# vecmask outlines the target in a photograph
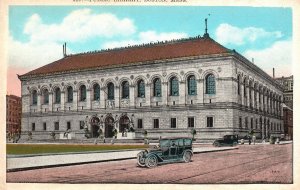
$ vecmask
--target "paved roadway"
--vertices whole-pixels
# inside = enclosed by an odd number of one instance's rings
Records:
[[[157,183],[180,184],[202,184],[219,183],[223,184],[228,183],[292,183],[292,144],[287,144],[283,145],[241,145],[238,149],[227,151],[195,154],[191,163],[178,163],[161,165],[152,169],[137,167],[135,159],[120,161],[116,161],[61,167],[14,172],[7,173],[7,182],[20,182],[51,183],[143,183]]]

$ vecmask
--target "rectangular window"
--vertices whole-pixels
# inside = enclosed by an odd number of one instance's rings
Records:
[[[213,127],[213,117],[207,117],[207,127]]]
[[[43,125],[43,130],[46,131],[47,129],[46,122],[44,122]]]
[[[67,130],[70,130],[71,128],[71,122],[67,122]]]
[[[54,122],[54,130],[59,130],[59,122]]]
[[[159,128],[159,119],[154,119],[154,128]]]
[[[80,125],[80,129],[83,129],[84,127],[84,121],[80,121],[79,124]]]
[[[239,128],[242,128],[242,117],[239,117]]]
[[[176,118],[171,118],[171,128],[176,128]]]
[[[251,118],[251,129],[253,129],[253,118]]]
[[[138,128],[143,128],[143,120],[142,119],[138,119]]]
[[[246,117],[245,120],[245,128],[248,129],[248,117]]]
[[[194,117],[188,117],[188,127],[190,127],[194,128],[195,124],[194,119]]]
[[[32,123],[32,131],[35,131],[35,123]]]

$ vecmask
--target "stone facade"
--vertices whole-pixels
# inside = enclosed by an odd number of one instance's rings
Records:
[[[50,132],[63,133],[67,130],[71,131],[73,138],[80,139],[84,138],[84,129],[88,129],[92,137],[98,137],[100,129],[105,137],[109,138],[113,136],[112,130],[116,129],[119,134],[133,126],[136,138],[143,138],[143,132],[147,130],[147,137],[156,139],[162,136],[191,136],[191,130],[196,129],[197,133],[195,137],[200,140],[211,140],[227,134],[238,134],[245,137],[252,128],[259,139],[272,135],[280,135],[283,131],[282,108],[282,99],[283,95],[282,88],[269,76],[255,65],[234,51],[225,53],[164,59],[111,67],[82,70],[74,72],[52,73],[34,76],[19,76],[22,83],[22,132],[32,131],[33,138],[46,139],[50,138]],[[155,80],[160,79],[160,95],[155,95]],[[124,81],[129,83],[128,97],[123,96]],[[68,102],[68,87],[73,89],[73,101]],[[95,84],[99,84],[100,90],[99,99],[95,94]],[[60,89],[60,103],[55,103],[57,90]],[[193,77],[193,82],[194,93],[190,93],[190,85],[189,80]],[[113,98],[108,97],[112,94],[109,87],[113,83]],[[174,87],[179,88],[177,93],[170,90]],[[142,88],[138,85],[143,81]]]

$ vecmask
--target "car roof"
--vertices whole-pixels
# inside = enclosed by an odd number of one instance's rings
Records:
[[[184,139],[193,139],[189,137],[162,137],[161,140],[171,140]]]

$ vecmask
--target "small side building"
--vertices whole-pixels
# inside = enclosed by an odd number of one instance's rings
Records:
[[[13,137],[11,136],[15,133],[20,133],[21,129],[21,120],[22,106],[22,102],[20,97],[13,95],[6,95],[6,133],[8,138]]]

